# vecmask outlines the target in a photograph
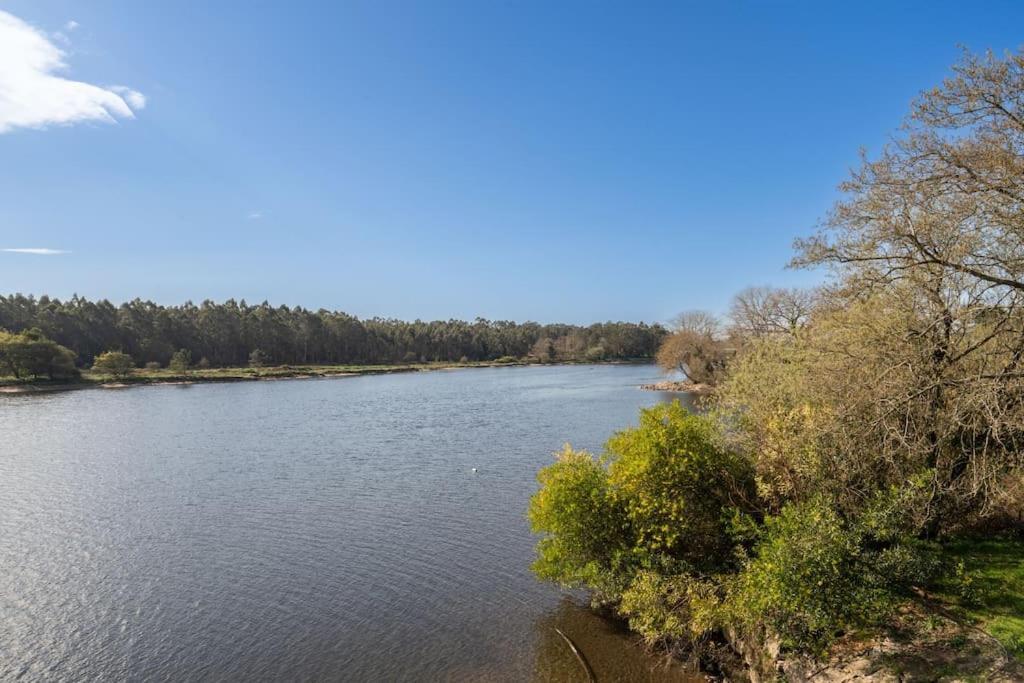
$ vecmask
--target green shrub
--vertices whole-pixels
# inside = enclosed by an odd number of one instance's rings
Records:
[[[730,559],[732,552],[727,513],[742,501],[753,497],[753,474],[743,459],[719,446],[715,426],[707,419],[690,413],[677,401],[641,411],[639,427],[620,431],[608,441],[609,477],[613,495],[624,508],[634,534],[633,546],[638,554],[663,554],[702,569],[714,569]]]
[[[856,618],[864,608],[876,601],[876,596],[866,593],[857,580],[858,572],[854,566],[859,548],[856,539],[827,505],[817,501],[807,504],[786,506],[778,516],[766,518],[763,537],[754,550],[754,556],[735,579],[729,603],[730,616],[752,628],[764,624],[782,636],[790,647],[821,649],[837,630]]]
[[[724,619],[753,629],[765,626],[782,638],[785,645],[795,650],[819,652],[829,645],[838,632],[877,623],[888,616],[914,585],[918,585],[933,577],[940,564],[927,547],[906,536],[879,537],[871,532],[862,520],[851,522],[840,517],[830,499],[819,497],[785,506],[779,515],[764,519],[762,535],[747,563],[730,582],[730,593]]]
[[[583,451],[575,451],[567,444],[554,464],[542,469],[538,475],[541,488],[531,499],[528,514],[534,533],[544,534],[537,547],[537,558],[532,568],[539,577],[572,587],[586,587],[599,592],[599,598],[615,600],[624,585],[621,577],[624,565],[628,564],[631,544],[627,518],[622,506],[612,497],[606,468],[590,454]]]
[[[117,378],[124,378],[131,374],[134,369],[135,365],[134,359],[128,354],[118,351],[108,351],[101,354],[94,359],[92,371],[112,375]]]
[[[978,607],[981,603],[981,592],[977,584],[978,573],[967,571],[964,560],[960,558],[955,565],[952,574],[952,584],[961,605],[968,607]]]
[[[40,330],[33,328],[14,335],[0,328],[0,374],[10,375],[17,379],[46,376],[51,379],[70,379],[78,376],[79,372],[75,365],[76,353],[47,338]]]
[[[188,372],[192,364],[192,360],[191,351],[186,349],[180,349],[172,355],[168,366],[170,370],[176,373],[183,374]]]
[[[618,432],[608,441],[601,459],[566,447],[539,475],[540,488],[531,501],[529,515],[534,532],[542,534],[533,568],[540,578],[592,590],[597,601],[610,604],[648,644],[696,649],[717,632],[733,631],[754,642],[765,636],[777,636],[788,649],[820,654],[841,631],[879,624],[915,587],[929,584],[942,566],[932,545],[918,540],[926,514],[929,471],[881,491],[863,491],[856,513],[825,492],[789,500],[773,513],[775,497],[759,498],[751,459],[724,447],[717,421],[691,414],[676,402],[641,411],[639,426]]]
[[[682,644],[688,649],[693,649],[706,639],[718,624],[721,604],[719,583],[712,579],[702,579],[686,571],[664,574],[658,571],[642,570],[636,574],[627,589],[623,592],[618,609],[619,613],[628,620],[630,629],[642,636],[647,644],[651,646],[663,643],[674,645]]]
[[[594,591],[597,601],[615,604],[620,614],[650,643],[669,640],[696,643],[711,629],[721,590],[707,572],[733,566],[736,556],[729,533],[729,520],[736,515],[735,503],[752,493],[752,476],[740,457],[720,448],[712,422],[690,414],[677,402],[642,411],[639,426],[619,432],[609,440],[602,458],[566,447],[557,457],[557,461],[539,472],[540,489],[530,501],[529,516],[534,533],[544,534],[538,544],[534,572],[541,578]]]

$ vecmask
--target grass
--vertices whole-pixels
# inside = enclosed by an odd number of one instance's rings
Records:
[[[989,538],[959,539],[945,545],[943,551],[945,556],[954,563],[961,562],[972,587],[973,599],[965,599],[963,590],[951,584],[943,585],[943,598],[955,605],[978,626],[999,640],[1008,652],[1024,662],[1024,538],[994,537]]]
[[[537,364],[533,360],[507,358],[491,361],[437,362],[398,364],[364,365],[287,365],[260,367],[191,368],[187,373],[176,372],[167,368],[154,369],[136,368],[128,376],[120,377],[84,369],[80,378],[73,380],[54,380],[27,378],[18,379],[8,376],[0,376],[0,386],[38,386],[95,385],[111,383],[136,384],[152,384],[182,382],[202,382],[235,381],[305,377],[319,377],[423,371],[462,368]],[[629,362],[625,361],[603,361],[608,362]]]
[[[494,365],[498,363],[468,363],[430,363],[371,365],[284,365],[255,368],[249,367],[193,368],[183,373],[166,368],[154,369],[136,368],[128,376],[118,376],[86,369],[82,371],[80,378],[70,381],[52,381],[44,379],[16,379],[12,377],[0,377],[0,384],[13,385],[41,385],[122,383],[133,384],[188,382],[232,381],[283,378],[335,376],[405,372],[461,367],[473,367]]]

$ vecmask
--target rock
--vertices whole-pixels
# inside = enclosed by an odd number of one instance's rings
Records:
[[[711,385],[686,381],[664,381],[656,383],[641,385],[641,389],[657,391],[688,393],[696,395],[706,395],[712,393],[715,388]]]

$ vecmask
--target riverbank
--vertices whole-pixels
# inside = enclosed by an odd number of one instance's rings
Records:
[[[183,373],[166,368],[154,369],[135,369],[127,376],[118,376],[86,370],[76,380],[20,380],[10,377],[0,377],[0,393],[30,393],[91,388],[122,388],[141,385],[180,384],[320,378],[478,368],[543,365],[640,364],[650,363],[651,359],[617,359],[605,361],[564,361],[556,363],[546,363],[524,360],[443,362],[379,365],[287,365],[260,367],[195,368]]]
[[[742,642],[733,642],[734,649],[743,654],[749,668],[735,676],[756,682],[772,680],[775,675],[785,680],[835,682],[869,680],[891,683],[902,681],[985,681],[1007,683],[1024,680],[1024,541],[1018,536],[995,535],[951,540],[941,548],[944,561],[961,566],[970,580],[969,591],[951,581],[921,591],[914,600],[906,602],[885,626],[846,633],[836,641],[822,659],[781,654],[777,645],[746,648]]]

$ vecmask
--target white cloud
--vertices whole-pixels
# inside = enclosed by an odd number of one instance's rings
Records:
[[[250,220],[258,220],[264,217],[262,211],[251,211],[247,217]]]
[[[69,21],[65,23],[64,28],[66,31],[71,32],[77,29],[81,25],[77,21],[73,20],[69,20]]]
[[[146,104],[146,98],[142,93],[125,86],[116,85],[108,86],[108,90],[121,95],[128,104],[134,110],[141,110],[145,108]]]
[[[39,255],[55,255],[71,253],[70,251],[46,248],[2,248],[0,251],[11,253],[17,253]]]
[[[117,118],[134,118],[134,111],[145,107],[145,96],[125,86],[103,87],[62,77],[54,74],[66,68],[65,55],[45,34],[9,13],[0,11],[0,134],[19,128],[43,128],[49,125],[68,125],[85,121],[115,122]],[[76,22],[69,22],[64,28],[71,30],[78,26]]]

